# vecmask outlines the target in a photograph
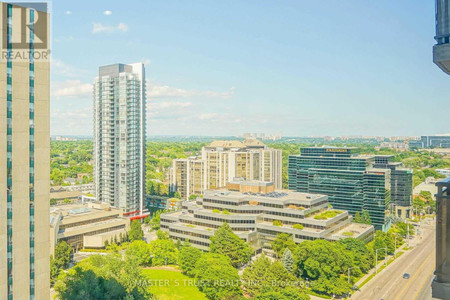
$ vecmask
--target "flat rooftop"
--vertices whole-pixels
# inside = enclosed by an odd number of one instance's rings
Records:
[[[311,202],[315,200],[328,197],[326,195],[318,194],[311,194],[307,193],[295,192],[287,190],[275,190],[275,192],[265,194],[257,193],[251,193],[249,192],[243,193],[235,191],[231,191],[226,189],[220,189],[216,190],[206,191],[204,194],[204,198],[211,197],[212,196],[230,199],[237,200],[242,200],[247,199],[256,200],[258,199],[262,201],[265,200],[279,200],[280,202],[284,202],[290,200],[294,200],[307,202]]]
[[[344,238],[355,237],[355,238],[368,231],[370,231],[373,226],[371,225],[355,223],[350,223],[349,225],[343,228],[342,229],[331,234],[331,237],[335,239],[340,239]]]
[[[88,203],[84,204],[63,204],[59,205],[51,206],[50,211],[50,216],[51,222],[60,215],[62,216],[61,221],[64,224],[76,222],[84,220],[117,214],[122,215],[122,210],[112,207],[105,203]]]

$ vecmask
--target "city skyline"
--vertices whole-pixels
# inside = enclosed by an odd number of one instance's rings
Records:
[[[287,1],[281,6],[251,2],[222,4],[179,4],[175,10],[163,3],[135,3],[132,9],[124,4],[101,2],[90,4],[90,11],[86,12],[82,1],[77,3],[53,3],[53,43],[51,129],[53,135],[89,135],[92,130],[92,82],[97,66],[121,62],[143,61],[148,69],[147,135],[234,135],[246,132],[282,132],[283,136],[398,135],[418,135],[448,133],[444,112],[432,109],[448,102],[445,89],[446,77],[434,67],[429,49],[434,43],[434,4],[380,1],[376,3],[360,3],[353,1],[325,4]],[[79,55],[83,56],[82,60],[75,59]],[[254,11],[250,17],[247,12]]]

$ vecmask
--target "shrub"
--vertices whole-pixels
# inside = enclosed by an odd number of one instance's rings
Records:
[[[304,228],[305,227],[301,224],[294,224],[293,227],[295,229],[300,229],[300,230]]]
[[[273,223],[274,226],[279,226],[279,227],[283,226],[282,222],[278,220],[274,220]]]

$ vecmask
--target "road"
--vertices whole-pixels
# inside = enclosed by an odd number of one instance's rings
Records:
[[[417,243],[413,249],[405,253],[377,275],[352,296],[352,299],[371,300],[383,299],[388,300],[427,300],[431,299],[431,290],[429,288],[435,265],[435,230],[434,221],[430,220],[422,224],[421,231],[422,239],[417,239]],[[410,279],[403,279],[403,273],[410,273]]]

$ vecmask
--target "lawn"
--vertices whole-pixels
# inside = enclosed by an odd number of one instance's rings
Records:
[[[150,291],[161,300],[179,300],[186,299],[207,300],[206,296],[201,292],[198,289],[193,283],[193,279],[188,277],[177,271],[173,270],[149,269],[144,269],[143,272],[149,281]]]

